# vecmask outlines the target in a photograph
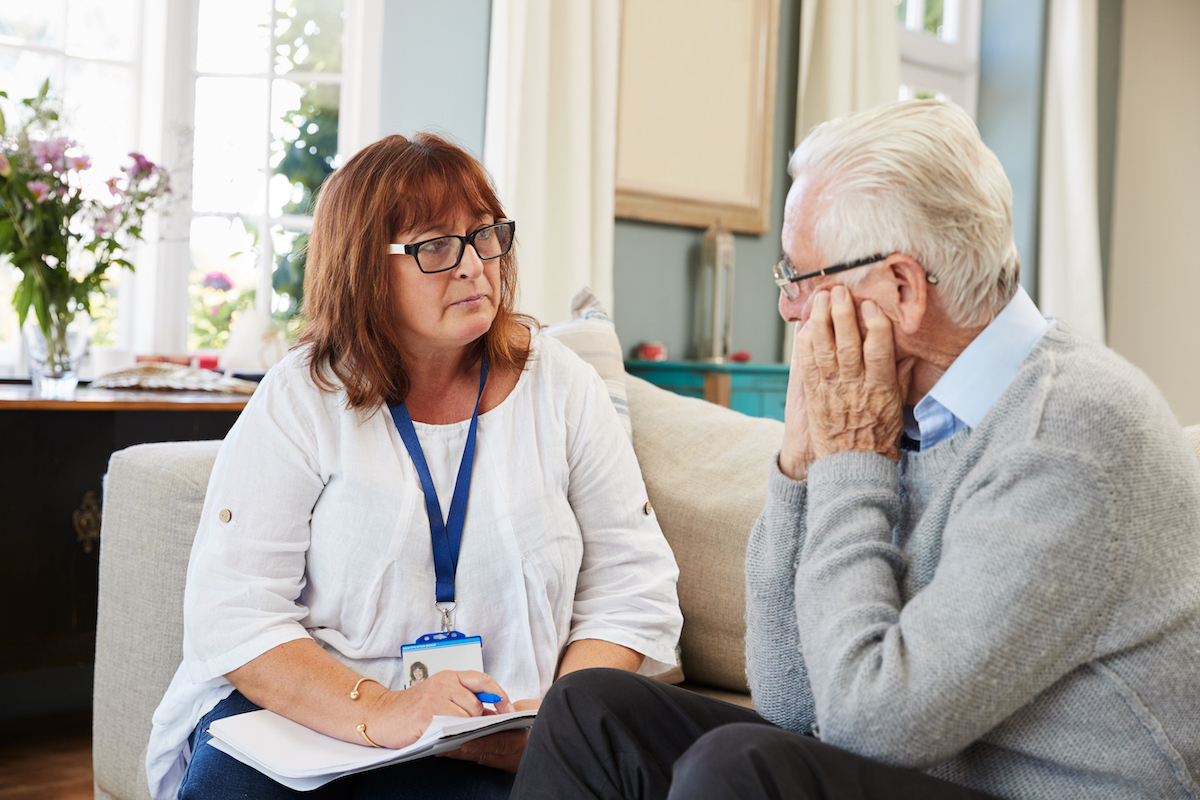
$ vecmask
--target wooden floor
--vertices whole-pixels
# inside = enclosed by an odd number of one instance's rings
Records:
[[[19,723],[7,722],[0,726],[0,800],[93,800],[93,777],[91,753],[91,714],[78,714]]]

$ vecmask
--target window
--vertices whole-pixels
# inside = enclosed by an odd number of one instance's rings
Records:
[[[52,92],[60,99],[64,133],[79,141],[94,165],[86,174],[94,183],[91,192],[107,195],[102,179],[117,173],[136,143],[138,130],[140,49],[143,8],[141,0],[40,0],[28,3],[7,2],[0,6],[0,87],[6,91],[10,101],[4,109],[12,126],[14,107],[22,99],[36,95],[43,82],[49,78]],[[11,300],[21,273],[6,263],[0,266],[0,375],[27,375],[27,368],[21,361],[20,334]],[[121,276],[114,273],[108,296],[93,303],[93,342],[98,345],[116,345],[116,300],[120,293]]]
[[[129,254],[137,271],[108,277],[116,303],[105,303],[95,342],[139,354],[172,354],[221,349],[227,339],[233,312],[256,308],[283,331],[291,327],[300,298],[302,254],[311,195],[342,156],[377,138],[384,0],[42,0],[36,3],[0,2],[0,85],[13,97],[31,96],[47,76],[63,100],[70,135],[84,144],[94,163],[117,166],[135,148],[171,170],[175,196],[170,211],[146,230],[147,242]],[[18,364],[19,337],[11,307],[12,271],[0,267],[0,374],[26,374],[25,364]]]
[[[897,16],[901,66],[900,99],[933,98],[950,100],[960,105],[974,118],[976,111],[979,68],[979,46],[981,11],[980,0],[894,0]]]

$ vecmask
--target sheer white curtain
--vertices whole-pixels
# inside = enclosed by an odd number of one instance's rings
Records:
[[[1050,0],[1042,151],[1038,275],[1038,302],[1043,313],[1062,318],[1075,329],[1102,342],[1106,337],[1099,241],[1097,186],[1097,45],[1098,8],[1096,0]]]
[[[484,160],[496,181],[507,211],[517,222],[521,310],[548,324],[567,318],[569,302],[582,285],[589,285],[611,314],[613,297],[612,260],[620,0],[492,0],[492,15]]]
[[[813,126],[833,118],[896,100],[899,92],[900,63],[895,6],[892,0],[805,0],[801,5],[801,21],[797,110],[795,140],[798,144]],[[794,327],[787,324],[784,334],[784,359],[790,360]]]

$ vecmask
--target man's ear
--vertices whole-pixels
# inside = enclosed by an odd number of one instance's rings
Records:
[[[919,263],[909,256],[899,253],[890,255],[886,263],[891,272],[898,298],[896,311],[898,315],[897,323],[901,330],[910,335],[915,334],[921,325],[929,305],[928,285],[925,271]]]

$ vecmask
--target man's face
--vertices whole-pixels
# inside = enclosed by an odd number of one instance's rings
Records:
[[[798,273],[809,273],[832,265],[815,244],[814,237],[820,187],[802,175],[793,183],[787,198],[781,238],[784,254]],[[808,323],[813,298],[817,292],[846,282],[847,273],[837,273],[829,276],[819,276],[795,283],[798,294],[796,301],[790,298],[781,289],[778,302],[779,313],[786,322]],[[864,299],[872,298],[872,274],[860,274],[851,292],[858,307]],[[874,266],[863,266],[860,271],[868,273],[878,268]]]
[[[793,183],[787,197],[781,238],[784,254],[797,274],[815,271],[827,266],[824,254],[815,246],[813,233],[815,228],[818,190],[807,177],[802,176]],[[792,301],[781,289],[778,304],[779,312],[786,322],[806,323],[810,314],[812,298],[819,288],[828,288],[836,284],[840,276],[836,275],[809,279],[793,284],[798,292],[798,298]]]

